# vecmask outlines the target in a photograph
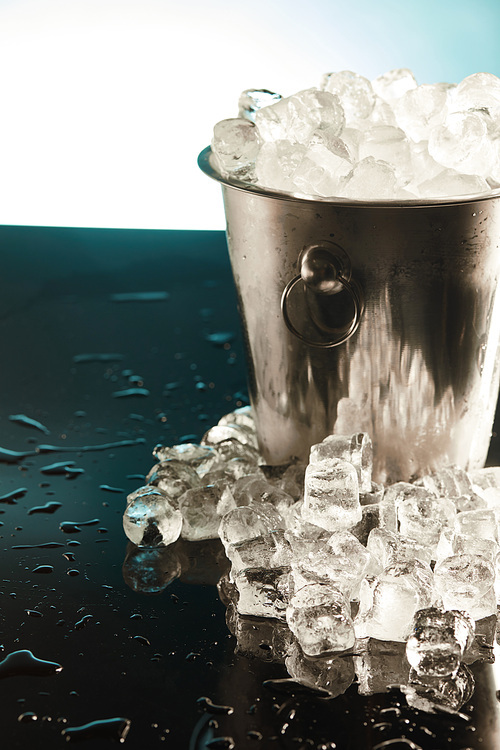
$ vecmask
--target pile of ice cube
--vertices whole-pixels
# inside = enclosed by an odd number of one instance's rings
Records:
[[[211,148],[221,175],[303,197],[340,198],[366,200],[386,199],[393,200],[439,198],[488,192],[500,186],[500,79],[490,73],[475,73],[457,84],[441,83],[419,85],[409,69],[396,69],[370,80],[349,70],[324,74],[318,88],[310,88],[284,98],[270,91],[249,89],[240,95],[238,117],[223,120],[215,125]]]
[[[156,463],[146,477],[147,483],[128,496],[123,520],[125,533],[138,547],[168,546],[180,537],[194,541],[220,537],[231,565],[229,578],[221,584],[225,600],[231,600],[238,615],[276,619],[290,630],[305,657],[323,657],[351,650],[361,638],[406,643],[406,657],[414,673],[409,685],[432,686],[436,682],[463,678],[462,660],[469,661],[477,622],[491,617],[496,624],[497,603],[500,599],[500,552],[498,528],[500,517],[500,467],[466,472],[456,467],[446,468],[410,483],[400,482],[385,487],[372,481],[372,445],[368,434],[332,435],[311,448],[308,466],[297,462],[281,467],[266,466],[258,452],[255,427],[250,406],[228,414],[206,432],[200,443],[155,447]]]

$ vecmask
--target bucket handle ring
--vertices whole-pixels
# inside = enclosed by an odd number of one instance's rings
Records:
[[[284,321],[289,331],[299,339],[310,346],[327,349],[340,345],[350,338],[359,326],[363,309],[362,297],[356,283],[344,276],[340,258],[324,245],[312,245],[304,249],[300,258],[301,272],[288,282],[282,294],[281,301],[281,308]],[[319,328],[328,333],[337,333],[328,341],[316,341],[312,340],[300,332],[291,321],[288,310],[288,300],[293,289],[301,280],[308,289],[319,295],[332,295],[344,290],[350,295],[353,305],[353,315],[348,325],[342,329],[329,329],[317,322],[310,311],[313,323]]]

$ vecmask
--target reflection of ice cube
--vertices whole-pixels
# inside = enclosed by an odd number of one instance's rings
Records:
[[[355,647],[354,665],[358,682],[358,692],[362,695],[369,695],[386,692],[392,685],[403,685],[408,681],[409,667],[405,653],[405,643],[370,639],[357,640]]]
[[[305,655],[297,642],[293,642],[289,648],[285,660],[285,665],[290,676],[297,681],[314,688],[319,688],[328,692],[332,698],[344,693],[352,683],[355,677],[353,657],[349,655],[314,658]]]
[[[474,630],[474,621],[464,613],[453,610],[443,611],[433,607],[417,611],[414,618],[412,632],[407,642],[406,649],[407,658],[410,664],[420,676],[436,677],[456,674],[466,648],[472,641]]]
[[[461,664],[455,675],[432,678],[422,678],[412,669],[410,673],[410,685],[402,687],[409,705],[415,709],[427,712],[432,712],[442,707],[457,711],[470,700],[474,691],[475,683],[473,674],[466,665]]]

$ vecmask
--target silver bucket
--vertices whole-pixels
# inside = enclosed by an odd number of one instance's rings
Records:
[[[283,464],[295,457],[307,460],[310,446],[332,433],[347,434],[369,432],[374,444],[374,480],[388,482],[411,479],[452,463],[469,470],[484,465],[491,436],[500,379],[500,296],[497,292],[500,272],[500,190],[484,196],[439,200],[388,202],[305,199],[223,178],[214,168],[209,147],[200,154],[198,162],[204,172],[221,183],[227,223],[227,239],[247,346],[250,398],[254,410],[262,455],[271,464]]]

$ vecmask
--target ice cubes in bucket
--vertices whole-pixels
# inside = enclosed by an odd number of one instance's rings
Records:
[[[458,84],[446,83],[418,84],[410,69],[389,70],[371,81],[354,71],[329,72],[323,75],[318,85],[287,97],[265,90],[248,89],[242,92],[238,105],[238,116],[215,124],[212,148],[217,167],[223,176],[302,197],[361,200],[435,199],[488,192],[500,186],[500,79],[488,72],[470,75]]]

